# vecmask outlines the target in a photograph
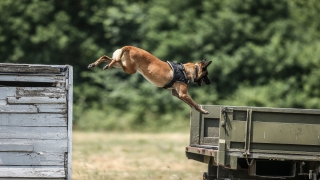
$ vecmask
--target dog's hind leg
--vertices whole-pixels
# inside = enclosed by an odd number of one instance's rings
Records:
[[[121,65],[122,67],[121,59],[122,53],[122,49],[117,49],[113,54],[112,58],[110,58],[111,60],[111,62],[102,69],[104,70],[109,69],[115,65],[117,63]]]
[[[128,74],[133,74],[137,72],[137,68],[135,62],[130,56],[130,49],[127,48],[129,47],[124,47],[124,48],[116,50],[113,54],[112,61],[111,60],[110,64],[106,65],[103,69],[108,69],[114,66],[116,67],[118,64],[118,66],[120,65],[123,70]]]
[[[88,65],[88,69],[91,69],[95,67],[101,63],[103,62],[110,63],[113,59],[105,55],[103,56],[102,56],[97,60],[95,62]]]

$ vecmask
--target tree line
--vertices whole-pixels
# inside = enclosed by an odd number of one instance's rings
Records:
[[[74,68],[74,128],[85,130],[132,130],[171,131],[188,128],[189,107],[172,96],[169,91],[154,87],[139,74],[127,75],[120,69],[102,70],[103,65],[93,70],[88,70],[86,66],[105,54],[111,56],[113,51],[125,45],[131,45],[143,48],[164,61],[169,60],[183,63],[200,61],[204,58],[213,61],[209,69],[209,78],[213,84],[206,86],[190,85],[189,93],[199,104],[211,104],[297,108],[320,108],[320,20],[320,0],[286,0],[282,1],[270,0],[204,0],[174,1],[140,0],[24,0],[15,1],[4,0],[0,2],[0,55],[3,63],[71,64]]]

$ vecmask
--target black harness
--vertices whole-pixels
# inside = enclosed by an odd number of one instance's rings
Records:
[[[169,61],[166,62],[170,65],[170,66],[173,71],[173,76],[172,80],[163,87],[164,88],[166,89],[172,87],[173,84],[177,81],[182,82],[188,84],[190,83],[190,81],[187,77],[185,72],[184,67],[182,63],[177,64]],[[196,64],[196,77],[198,74],[198,67]]]

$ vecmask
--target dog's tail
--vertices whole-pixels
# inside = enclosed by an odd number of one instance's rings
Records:
[[[117,49],[113,54],[112,60],[113,59],[116,61],[120,61],[124,53],[125,52],[129,50],[125,47],[124,47],[120,49]]]

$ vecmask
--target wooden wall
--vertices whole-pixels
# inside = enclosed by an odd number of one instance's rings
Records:
[[[6,179],[10,178],[21,179],[32,179],[36,178],[49,179],[71,179],[72,119],[72,66],[66,66],[25,65],[17,64],[0,64],[0,179]]]

